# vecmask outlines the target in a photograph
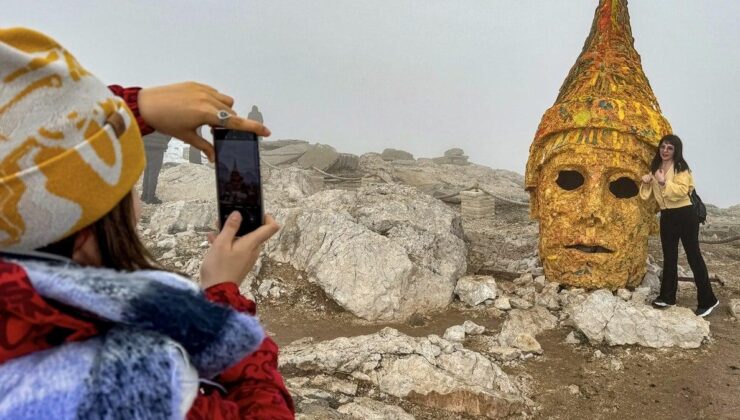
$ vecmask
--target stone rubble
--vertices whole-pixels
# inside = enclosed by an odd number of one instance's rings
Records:
[[[327,297],[352,314],[373,322],[398,321],[445,308],[456,294],[466,306],[465,310],[503,318],[500,331],[487,329],[470,321],[450,327],[440,336],[411,337],[388,327],[374,334],[317,342],[302,340],[281,348],[281,369],[291,374],[286,381],[295,398],[299,418],[414,418],[396,405],[393,398],[472,417],[518,416],[531,405],[526,392],[496,364],[511,366],[544,352],[536,336],[559,325],[575,327],[563,341],[568,344],[619,345],[697,348],[709,338],[709,323],[684,307],[658,311],[646,306],[657,294],[661,269],[651,258],[642,284],[633,290],[597,291],[564,288],[544,277],[536,248],[536,224],[529,222],[511,227],[502,222],[491,232],[484,213],[468,221],[458,208],[451,207],[429,195],[455,192],[476,178],[487,190],[525,202],[519,175],[477,166],[440,165],[428,159],[386,159],[382,154],[368,153],[359,158],[337,153],[332,149],[299,141],[282,140],[265,147],[264,155],[293,160],[276,164],[295,164],[311,149],[313,154],[302,160],[335,171],[357,171],[364,176],[362,185],[355,190],[328,189],[323,176],[310,169],[262,167],[266,209],[275,214],[283,228],[270,242],[240,290],[243,294],[274,303],[296,293],[282,280],[283,274],[261,274],[263,260],[273,265],[288,264],[321,288]],[[197,279],[202,258],[209,246],[204,232],[214,230],[216,222],[214,170],[204,165],[167,164],[160,177],[162,205],[148,207],[141,232],[146,244],[162,262]],[[614,374],[625,370],[621,360],[597,350],[592,353],[604,369]],[[487,275],[468,275],[484,267],[499,278],[498,270],[521,273],[513,282]],[[727,303],[731,316],[740,316],[740,298]],[[580,388],[573,384],[567,392],[581,396]],[[445,158],[465,157],[461,150]]]
[[[361,381],[369,382],[383,393],[406,399],[419,404],[474,416],[501,417],[521,412],[528,402],[511,378],[484,355],[464,348],[461,344],[448,341],[434,335],[416,338],[405,335],[392,328],[385,328],[378,333],[353,337],[343,337],[324,342],[291,344],[281,350],[280,369],[307,374],[347,375]]]

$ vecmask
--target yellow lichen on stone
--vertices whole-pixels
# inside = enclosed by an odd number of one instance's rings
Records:
[[[567,77],[553,106],[545,112],[532,143],[525,178],[525,185],[531,196],[530,215],[540,221],[540,239],[539,250],[548,279],[566,284],[592,289],[605,287],[613,289],[638,284],[645,272],[648,235],[655,230],[655,206],[639,198],[637,192],[641,175],[648,172],[648,166],[661,136],[671,133],[671,127],[663,115],[642,69],[639,55],[634,48],[626,0],[600,0],[588,38],[580,55]]]

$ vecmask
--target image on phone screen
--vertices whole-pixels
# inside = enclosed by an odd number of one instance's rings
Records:
[[[214,129],[214,143],[216,154],[216,172],[219,215],[221,227],[232,211],[239,211],[242,216],[242,223],[237,235],[242,236],[258,228],[263,222],[263,213],[262,190],[260,173],[258,141],[254,133],[241,131],[221,129]]]

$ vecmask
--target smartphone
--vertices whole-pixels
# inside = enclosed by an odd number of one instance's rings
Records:
[[[243,236],[263,225],[264,212],[262,184],[261,180],[258,138],[255,133],[221,128],[212,128],[215,152],[216,179],[218,210],[221,228],[230,214],[234,211],[239,211],[242,216],[242,222],[236,236]]]

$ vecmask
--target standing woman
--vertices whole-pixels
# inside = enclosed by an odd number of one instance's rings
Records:
[[[709,315],[719,304],[709,281],[707,268],[701,253],[698,239],[699,221],[690,199],[690,195],[694,188],[694,181],[688,165],[683,157],[681,140],[677,135],[669,134],[662,138],[651,164],[651,173],[643,176],[640,191],[641,198],[645,200],[655,199],[660,207],[660,234],[664,263],[660,294],[652,304],[656,308],[662,309],[675,305],[677,288],[677,263],[679,238],[682,243],[693,274],[697,290],[698,303],[695,314],[702,317]]]

